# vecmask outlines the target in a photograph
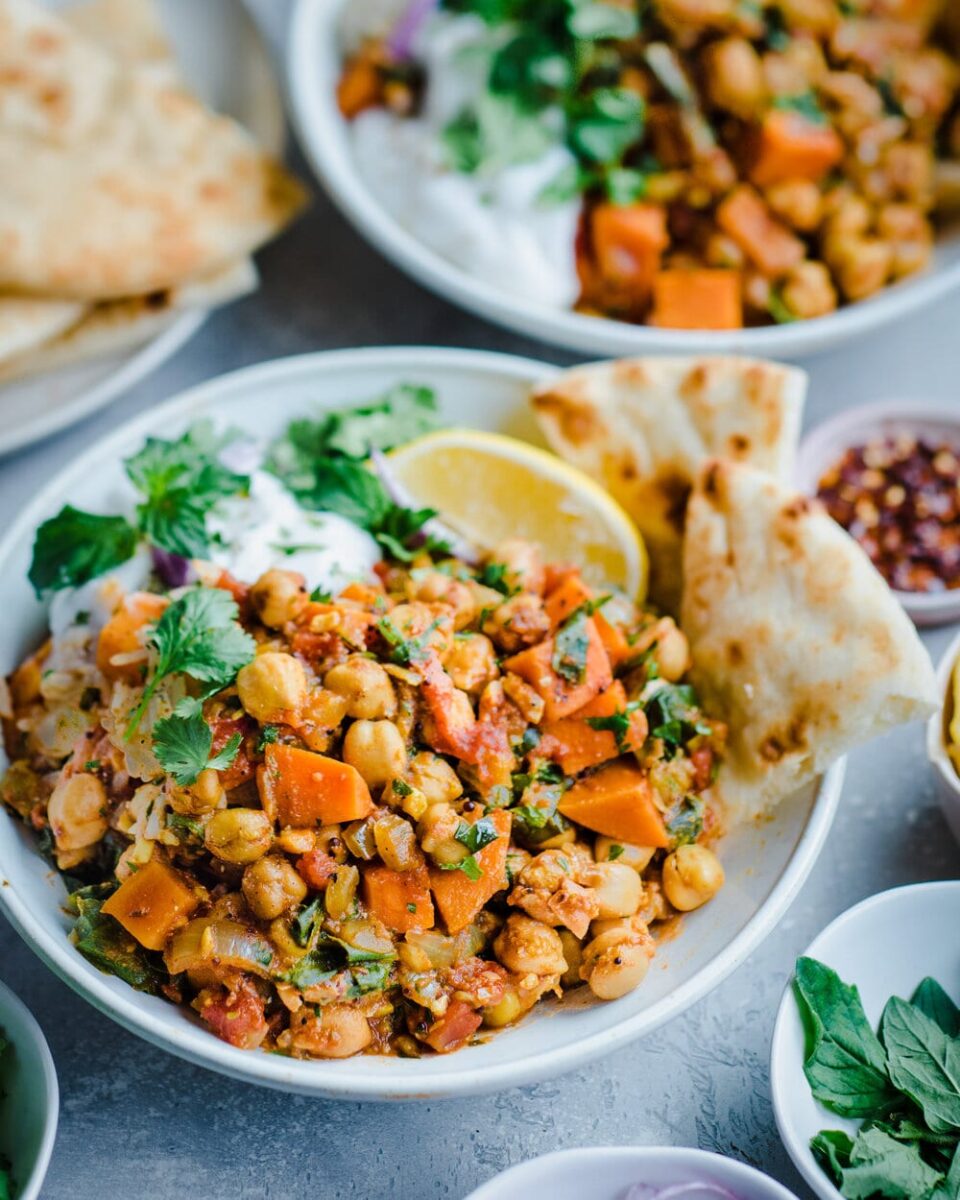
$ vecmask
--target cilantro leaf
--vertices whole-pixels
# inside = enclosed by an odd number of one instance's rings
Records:
[[[803,92],[775,97],[772,102],[774,108],[778,110],[793,112],[798,114],[811,123],[822,125],[827,124],[827,118],[815,94],[811,89]]]
[[[103,902],[106,896],[94,896],[89,888],[71,894],[70,905],[77,917],[71,936],[74,946],[99,970],[116,976],[137,990],[153,993],[165,976],[115,919],[101,912]]]
[[[665,822],[667,831],[670,836],[672,849],[695,842],[703,830],[705,803],[701,796],[686,796]]]
[[[475,882],[481,879],[483,875],[483,871],[474,855],[469,853],[465,858],[456,863],[446,864],[440,864],[440,869],[447,871],[458,870],[463,872],[471,881]]]
[[[192,701],[187,704],[180,703],[171,716],[157,721],[153,731],[153,751],[161,765],[182,787],[194,783],[201,772],[208,767],[217,770],[226,769],[232,764],[243,740],[239,732],[234,734],[217,754],[212,755],[212,730],[202,716],[202,707],[199,701]]]
[[[651,736],[663,740],[667,754],[671,756],[695,736],[710,734],[711,728],[699,719],[698,698],[692,686],[662,682],[643,704]]]
[[[590,642],[587,622],[589,618],[585,608],[579,608],[560,627],[555,636],[551,665],[556,672],[569,683],[576,684],[582,683],[586,676],[588,654]]]
[[[279,726],[269,724],[262,727],[256,746],[257,751],[262,753],[267,745],[276,743],[279,735]]]
[[[201,587],[186,593],[167,607],[148,635],[148,642],[158,653],[156,668],[127,727],[126,738],[132,737],[142,715],[161,680],[170,674],[181,673],[207,685],[206,694],[213,694],[232,682],[240,668],[253,660],[256,642],[237,623],[238,607],[232,596],[223,589]]]
[[[377,629],[390,648],[389,658],[398,665],[407,667],[427,659],[427,643],[430,635],[439,625],[440,619],[436,617],[422,634],[407,638],[397,629],[389,617],[384,617],[377,623]]]
[[[429,508],[415,510],[392,505],[377,524],[370,530],[374,537],[389,556],[400,561],[409,562],[422,552],[442,554],[449,553],[449,547],[443,540],[430,536],[422,537],[422,526],[437,515],[437,510]],[[420,542],[411,549],[411,543]]]
[[[612,732],[616,740],[617,748],[622,752],[626,750],[631,727],[631,715],[643,706],[640,701],[636,700],[628,703],[625,708],[607,716],[589,717],[585,718],[588,725],[595,730]]]
[[[498,839],[499,835],[491,820],[486,816],[473,823],[460,822],[454,836],[456,840],[466,847],[472,855]]]
[[[141,530],[150,541],[165,550],[188,558],[205,556],[210,551],[205,519],[212,505],[220,498],[249,493],[249,477],[232,472],[219,461],[218,452],[232,440],[232,435],[217,435],[209,421],[194,424],[179,440],[148,438],[143,448],[125,462],[128,478],[146,496],[136,509]]]
[[[597,88],[573,106],[568,118],[568,141],[571,148],[578,156],[590,162],[601,164],[619,163],[628,149],[642,139],[645,129],[645,105],[643,99],[634,92],[624,88]]]
[[[898,1101],[888,1076],[885,1050],[865,1017],[857,988],[843,983],[832,969],[813,959],[802,957],[796,963],[795,987],[806,1033],[804,1072],[815,1098],[832,1111],[846,1117],[876,1117],[886,1115]]]
[[[307,946],[315,929],[324,918],[324,901],[322,893],[303,907],[292,921],[292,935],[299,946],[303,947]]]
[[[392,388],[376,401],[365,406],[334,411],[325,419],[325,444],[328,453],[339,453],[349,458],[366,459],[374,449],[386,451],[429,432],[438,425],[436,393],[426,386],[403,383]]]
[[[38,597],[47,592],[80,586],[133,557],[138,539],[136,531],[124,517],[93,514],[65,505],[57,515],[42,523],[37,530],[28,577]]]

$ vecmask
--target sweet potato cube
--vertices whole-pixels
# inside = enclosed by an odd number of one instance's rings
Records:
[[[430,878],[425,865],[415,870],[399,872],[380,865],[364,869],[362,877],[362,890],[364,902],[369,911],[391,930],[402,933],[427,930],[434,926],[435,914],[430,889]]]
[[[814,122],[798,112],[773,109],[766,114],[760,127],[755,155],[750,173],[751,180],[759,187],[767,187],[773,184],[796,179],[818,182],[841,161],[844,151],[843,141],[830,124]]]
[[[764,201],[750,185],[740,185],[717,208],[717,221],[720,228],[730,236],[764,275],[773,278],[784,276],[806,258],[805,244],[774,217]]]
[[[258,786],[264,810],[281,825],[302,828],[357,820],[366,817],[374,809],[369,790],[361,775],[350,765],[314,752],[280,744],[266,746],[264,767],[258,772]]]
[[[664,328],[702,330],[724,330],[741,328],[743,324],[740,274],[737,270],[717,269],[671,269],[658,272],[653,283],[653,307],[649,323]]]
[[[603,281],[616,289],[626,290],[636,299],[642,301],[648,295],[663,252],[669,244],[665,209],[658,205],[638,204],[623,206],[606,203],[594,208],[591,221],[593,254]]]
[[[157,621],[169,603],[165,597],[149,593],[136,592],[127,596],[101,630],[97,644],[96,661],[98,669],[110,679],[118,679],[133,685],[142,683],[147,659],[126,663],[114,662],[115,657],[130,654],[144,649],[139,634],[143,627]]]
[[[449,933],[455,934],[467,927],[490,899],[507,885],[506,865],[511,823],[510,813],[495,809],[488,816],[499,836],[476,853],[475,859],[482,873],[479,879],[471,880],[461,869],[445,870],[431,866],[429,870],[430,882],[435,902]]]
[[[102,912],[113,917],[145,948],[156,951],[163,950],[173,930],[186,922],[199,905],[198,898],[178,872],[163,862],[153,859],[127,878],[102,906]]]
[[[638,766],[618,761],[575,784],[562,798],[558,806],[560,812],[570,820],[588,829],[635,845],[669,848],[670,840],[661,815],[654,803],[652,786],[646,774]]]
[[[545,719],[551,721],[568,716],[584,706],[595,696],[609,687],[612,681],[612,673],[608,657],[594,620],[590,617],[585,624],[588,640],[585,671],[582,680],[574,682],[566,679],[553,668],[552,663],[556,639],[549,638],[529,649],[521,652],[506,660],[505,667],[524,678],[545,701]]]
[[[566,775],[574,776],[589,768],[618,757],[620,753],[614,733],[608,730],[596,730],[589,724],[587,718],[609,716],[624,709],[627,701],[623,685],[616,680],[608,689],[570,717],[554,721],[546,721],[542,724],[539,751],[558,763]]]
[[[551,622],[551,628],[555,630],[578,608],[593,598],[593,593],[577,574],[570,574],[552,591],[547,596],[544,603],[544,608]]]

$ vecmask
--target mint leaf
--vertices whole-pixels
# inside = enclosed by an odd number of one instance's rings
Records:
[[[131,482],[146,496],[137,509],[140,528],[150,541],[165,550],[183,557],[205,557],[210,550],[205,520],[211,507],[221,498],[249,493],[249,477],[233,473],[219,461],[218,454],[232,439],[232,435],[217,435],[210,422],[199,422],[176,441],[149,437],[141,451],[124,462]]]
[[[48,592],[81,585],[130,559],[135,551],[138,539],[136,531],[124,517],[93,514],[65,505],[57,515],[42,523],[36,532],[28,578],[38,597]]]
[[[925,1200],[943,1179],[943,1175],[924,1162],[916,1145],[898,1142],[879,1129],[867,1128],[858,1133],[850,1152],[850,1165],[841,1171],[840,1193],[848,1200],[872,1200],[876,1197],[884,1197],[890,1200]]]
[[[838,1188],[842,1182],[843,1172],[850,1164],[850,1156],[854,1142],[848,1134],[842,1131],[823,1130],[810,1140],[810,1149],[821,1168]]]
[[[941,1133],[960,1129],[960,1041],[947,1035],[939,1025],[918,1008],[897,997],[892,997],[888,1002],[881,1021],[881,1034],[887,1053],[889,1077],[895,1086],[919,1106],[931,1131]]]
[[[327,453],[337,453],[349,458],[366,459],[374,449],[386,451],[421,436],[438,426],[436,394],[432,389],[423,385],[398,384],[373,403],[355,408],[338,410],[329,414],[324,423],[324,440]]]
[[[960,1010],[935,979],[927,977],[918,986],[909,1002],[921,1011],[939,1026],[949,1038],[960,1038]]]
[[[815,1098],[832,1111],[848,1117],[873,1117],[886,1115],[899,1101],[887,1075],[885,1050],[866,1019],[857,987],[844,984],[833,970],[814,959],[804,957],[797,960],[795,972],[795,989],[806,1033],[804,1072]]]

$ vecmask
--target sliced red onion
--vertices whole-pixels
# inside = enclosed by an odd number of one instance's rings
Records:
[[[438,0],[412,0],[394,25],[387,39],[386,46],[392,58],[402,61],[410,59],[413,55],[413,49],[416,38],[426,21],[438,5]]]
[[[196,573],[190,561],[182,556],[155,546],[150,548],[154,566],[158,574],[165,584],[170,587],[181,587],[196,578]]]
[[[430,535],[447,543],[453,555],[470,565],[479,565],[483,556],[478,548],[438,518],[433,518],[423,524],[422,535]],[[389,461],[381,451],[375,449],[371,453],[371,460],[378,475],[392,501],[401,507],[415,509],[419,507],[418,502],[396,478],[390,468]]]
[[[720,1185],[705,1181],[691,1181],[662,1187],[656,1187],[652,1185],[639,1184],[632,1186],[625,1194],[622,1200],[741,1200],[738,1196]]]

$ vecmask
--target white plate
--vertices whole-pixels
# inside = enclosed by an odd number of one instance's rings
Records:
[[[843,411],[813,428],[800,442],[795,470],[795,482],[806,495],[816,496],[820,480],[828,468],[836,464],[849,448],[903,432],[921,436],[933,442],[960,446],[960,410],[953,401],[926,401],[907,398],[867,404]],[[947,591],[924,593],[909,592],[892,589],[898,601],[918,627],[932,627],[960,619],[960,588]]]
[[[732,833],[722,845],[728,885],[709,906],[685,919],[682,935],[665,943],[641,989],[612,1004],[590,1003],[583,989],[475,1048],[421,1060],[361,1057],[341,1062],[307,1062],[232,1048],[201,1028],[189,1015],[156,998],[142,996],[89,965],[69,944],[60,884],[34,852],[20,823],[0,812],[0,905],[33,949],[76,990],[115,1020],[171,1052],[234,1076],[298,1092],[353,1098],[418,1098],[486,1092],[560,1074],[651,1031],[704,995],[746,958],[779,921],[812,868],[834,818],[844,771],[840,762],[818,783],[782,803],[773,820]],[[400,381],[423,383],[436,389],[445,421],[536,438],[526,399],[531,385],[556,369],[534,361],[476,352],[410,349],[329,352],[263,364],[208,383],[135,419],[87,452],[43,488],[0,543],[0,674],[5,673],[45,636],[45,614],[25,579],[35,527],[65,502],[109,512],[110,497],[125,486],[120,460],[137,449],[147,434],[172,435],[202,415],[271,436],[315,407],[365,401]]]
[[[659,1188],[686,1183],[713,1183],[732,1192],[741,1200],[797,1200],[787,1189],[759,1171],[741,1162],[698,1149],[671,1147],[595,1147],[560,1151],[545,1155],[510,1168],[471,1193],[465,1200],[529,1200],[542,1197],[552,1200],[624,1200],[625,1191],[635,1184],[646,1184]]]
[[[282,102],[269,57],[256,26],[238,0],[157,0],[166,30],[174,44],[183,76],[192,90],[217,111],[230,115],[250,129],[265,147],[279,156],[284,145],[284,119]],[[171,357],[206,319],[206,311],[188,311],[143,346],[28,379],[0,385],[0,456],[22,448],[78,421],[108,404]],[[51,0],[50,7],[69,7],[68,0]]]
[[[15,1200],[37,1200],[52,1154],[58,1122],[59,1090],[53,1059],[39,1024],[20,999],[0,982],[0,1030],[11,1044],[0,1059],[0,1130],[12,1130],[16,1140],[9,1146],[0,1137],[0,1158],[5,1156],[11,1161]]]
[[[635,325],[558,310],[523,299],[479,281],[434,252],[399,225],[373,195],[356,168],[344,120],[336,106],[335,91],[342,65],[336,37],[339,14],[347,0],[297,0],[288,38],[287,61],[292,113],[302,146],[317,175],[335,202],[361,233],[387,257],[427,287],[487,319],[570,350],[599,357],[647,354],[728,353],[796,359],[853,339],[886,325],[960,287],[960,230],[940,241],[932,270],[887,289],[875,297],[822,318],[780,326],[724,332],[673,331]]]
[[[894,994],[908,999],[924,977],[933,975],[957,1001],[960,976],[960,938],[954,935],[960,928],[960,881],[944,881],[907,886],[880,893],[846,911],[823,930],[804,953],[832,967],[845,983],[858,986],[867,1018],[875,1030],[887,1000]],[[844,1129],[853,1134],[862,1122],[846,1120],[821,1107],[813,1098],[803,1072],[804,1034],[791,980],[783,995],[773,1035],[771,1053],[771,1089],[777,1125],[788,1154],[813,1191],[824,1200],[842,1200],[839,1192],[818,1165],[809,1148],[810,1139],[823,1129]]]
[[[937,687],[941,706],[929,719],[927,726],[927,753],[935,778],[938,799],[944,816],[956,839],[960,844],[960,776],[946,750],[945,710],[948,692],[952,685],[953,670],[960,657],[960,633],[950,643],[937,668]]]

